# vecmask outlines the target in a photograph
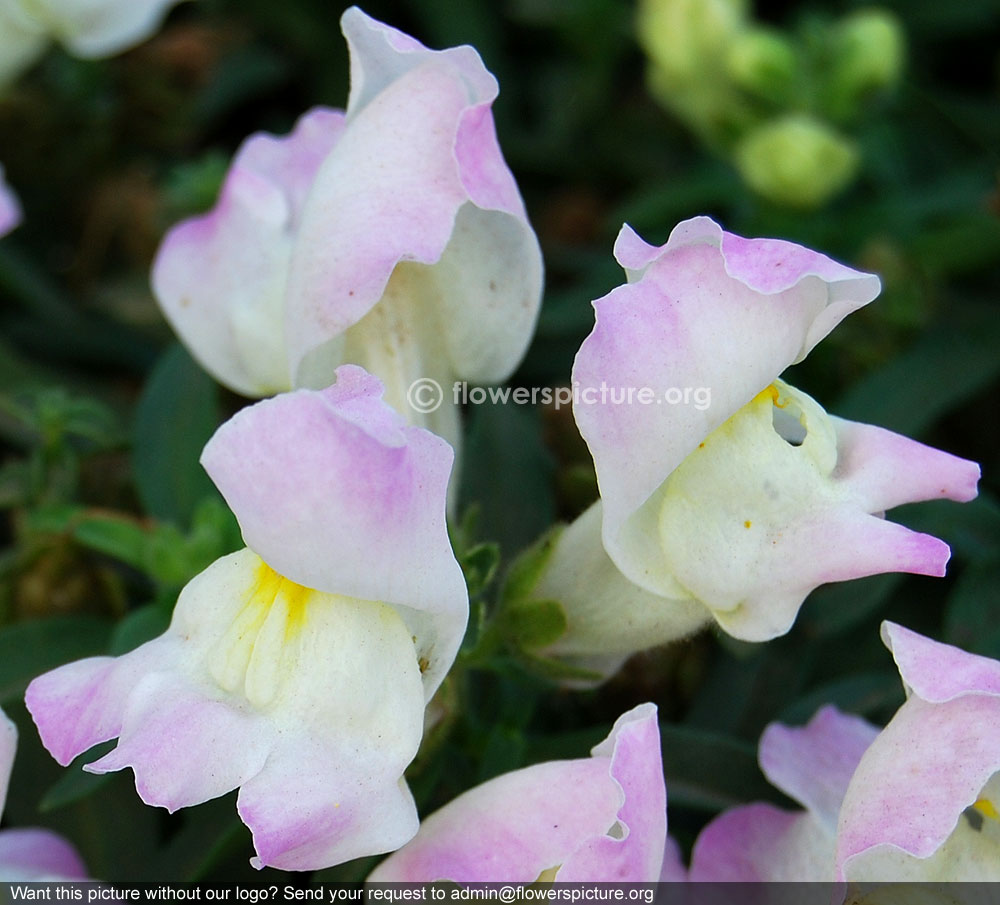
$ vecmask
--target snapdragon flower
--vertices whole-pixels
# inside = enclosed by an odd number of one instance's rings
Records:
[[[886,520],[883,512],[903,503],[942,498],[965,501],[975,497],[979,466],[883,429],[833,417],[809,396],[778,378],[787,367],[799,361],[848,314],[876,298],[880,280],[789,242],[729,235],[707,217],[698,217],[677,225],[664,247],[651,247],[625,226],[614,249],[629,281],[594,303],[598,322],[578,352],[573,371],[576,422],[593,455],[602,499],[562,534],[534,593],[563,602],[569,629],[549,652],[600,668],[611,668],[631,652],[683,636],[713,618],[729,635],[759,642],[788,632],[806,595],[820,584],[893,571],[942,576],[950,551],[944,542]]]
[[[238,518],[248,548],[221,558],[189,583],[179,597],[170,627],[162,636],[119,658],[97,657],[71,663],[32,681],[25,699],[46,747],[62,765],[99,742],[118,737],[117,747],[84,769],[100,773],[132,767],[141,799],[172,811],[240,789],[236,808],[255,839],[256,865],[303,871],[397,848],[416,832],[418,818],[402,773],[415,755],[422,736],[424,707],[456,655],[467,620],[468,603],[464,580],[451,549],[445,525],[445,496],[453,454],[443,439],[409,425],[381,399],[382,384],[357,366],[342,366],[335,384],[324,391],[298,390],[246,408],[221,427],[206,447],[201,461]]]
[[[370,882],[427,882],[436,880],[505,882],[562,881],[653,882],[661,878],[666,844],[667,859],[676,860],[676,854],[666,835],[666,797],[655,705],[646,703],[630,710],[617,720],[608,738],[594,748],[590,758],[547,762],[506,773],[469,790],[425,819],[415,839],[386,859],[369,877]]]
[[[428,426],[455,444],[459,433],[450,385],[456,378],[491,383],[506,379],[520,361],[531,335],[541,299],[541,254],[515,183],[498,147],[491,109],[498,85],[471,46],[432,52],[412,38],[351,8],[341,18],[351,57],[351,88],[346,112],[317,108],[304,115],[289,136],[252,135],[237,152],[214,210],[176,226],[164,240],[153,268],[153,289],[167,317],[197,359],[216,379],[245,396],[263,396],[294,387],[325,386],[340,361],[360,364],[386,382],[388,402],[413,421]],[[407,399],[408,388],[420,379],[435,380],[444,391],[443,405],[432,412],[430,398]]]
[[[98,58],[116,54],[147,39],[158,29],[166,12],[180,0],[0,0],[0,86],[12,80],[29,67],[41,56],[52,40],[57,41],[73,54],[85,58]]]
[[[8,828],[0,832],[0,882],[78,880],[88,879],[86,868],[74,847],[62,837],[46,829],[34,828]],[[17,746],[17,727],[0,709],[0,814],[3,813]]]
[[[881,634],[899,669],[908,698],[883,730],[827,706],[806,727],[795,729],[772,723],[761,738],[760,763],[770,781],[804,805],[806,810],[792,813],[760,802],[725,812],[704,829],[692,850],[691,880],[906,882],[956,881],[983,882],[1000,880],[1000,759],[997,751],[1000,702],[1000,663],[924,637],[895,623],[884,622]]]
[[[835,864],[837,879],[878,880],[890,879],[992,882],[1000,880],[1000,666],[1000,662],[924,637],[895,623],[884,622],[881,637],[893,655],[908,698],[863,756],[844,795],[838,823]]]
[[[880,731],[861,717],[846,714],[831,706],[825,706],[803,727],[790,727],[777,723],[770,724],[759,739],[759,764],[770,783],[803,805],[804,810],[794,811],[761,802],[735,807],[715,818],[701,832],[692,851],[689,880],[700,882],[813,882],[834,880],[834,853],[840,809],[848,787],[862,757]]]

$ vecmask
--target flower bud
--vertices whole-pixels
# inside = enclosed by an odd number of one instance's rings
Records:
[[[752,130],[737,147],[735,162],[740,173],[751,188],[769,200],[778,204],[804,208],[819,207],[846,187],[855,175],[859,160],[857,150],[853,142],[816,119],[804,114],[790,114]]]

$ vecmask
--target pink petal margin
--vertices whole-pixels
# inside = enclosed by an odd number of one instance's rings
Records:
[[[654,882],[660,877],[666,842],[666,799],[655,705],[643,704],[620,717],[608,738],[594,749],[590,759],[547,762],[508,773],[473,788],[425,819],[415,839],[384,861],[368,878],[375,882],[451,880],[458,882],[491,881],[533,882],[543,871],[558,867],[557,881],[603,881]],[[621,832],[614,837],[607,834],[616,823]]]

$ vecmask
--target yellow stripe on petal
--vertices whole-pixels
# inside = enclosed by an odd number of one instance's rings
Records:
[[[309,601],[317,592],[296,583],[276,572],[261,559],[255,569],[254,581],[244,604],[228,629],[210,654],[210,671],[223,690],[234,692],[241,688],[250,702],[258,707],[266,706],[278,693],[281,678],[293,664],[296,654],[295,641],[306,623]]]

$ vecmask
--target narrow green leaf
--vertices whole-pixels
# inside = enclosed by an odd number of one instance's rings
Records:
[[[505,577],[501,598],[505,605],[512,605],[530,598],[542,572],[549,560],[564,526],[556,524],[531,546],[519,554],[510,567]]]
[[[180,345],[175,345],[166,352],[153,370],[137,408],[134,429],[134,470],[140,497],[147,511],[156,517],[187,527],[198,503],[213,491],[213,486],[198,461],[203,447],[213,433],[219,421],[217,386]]]

